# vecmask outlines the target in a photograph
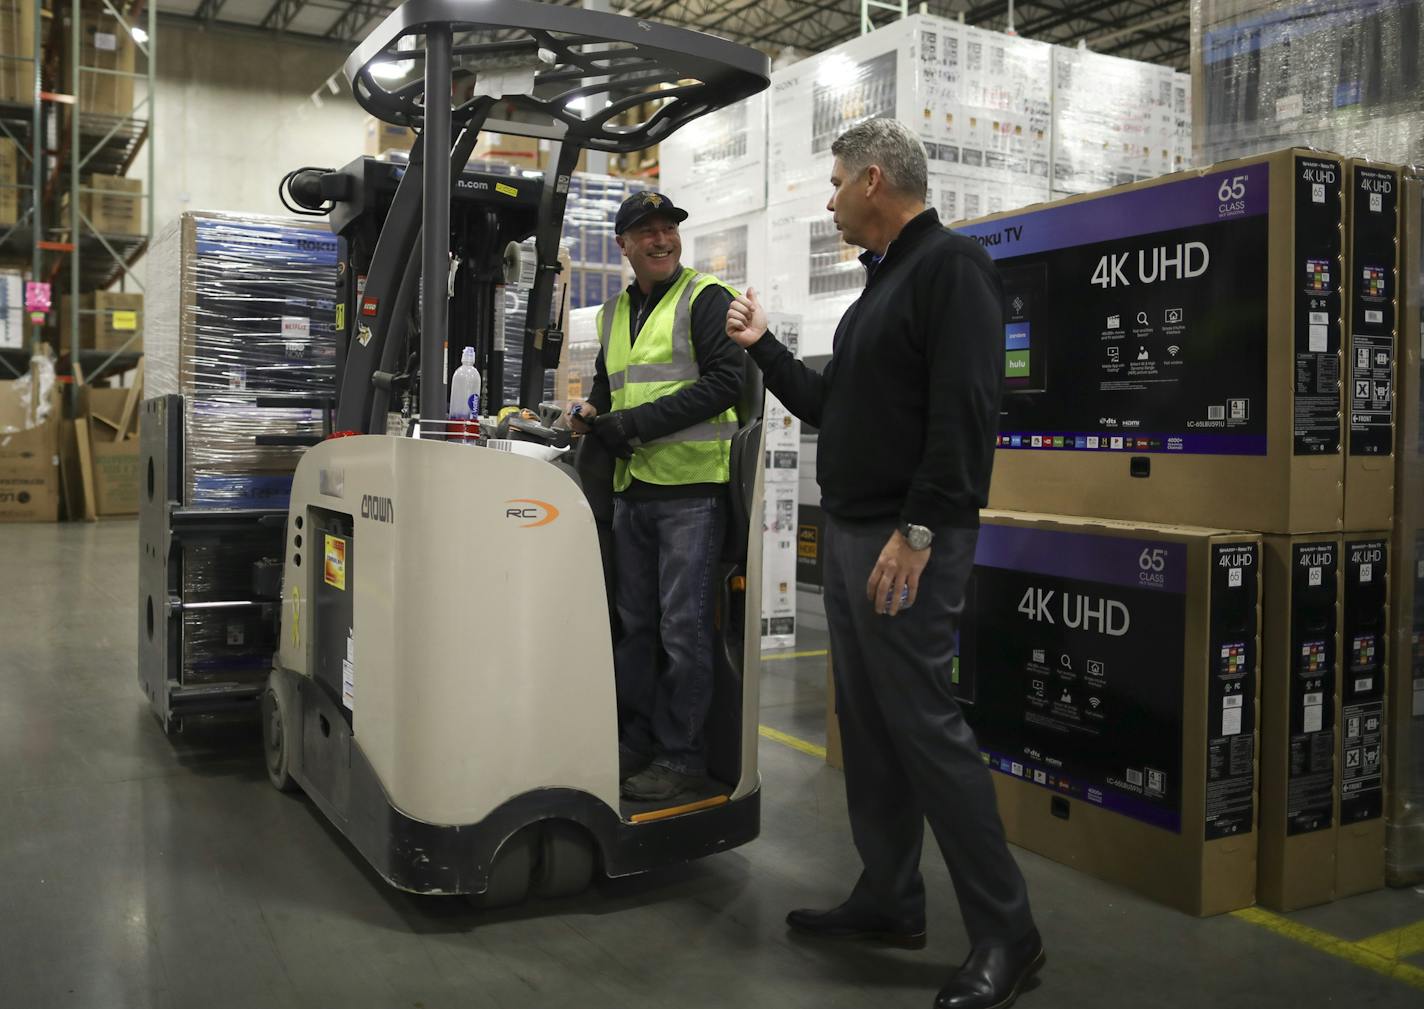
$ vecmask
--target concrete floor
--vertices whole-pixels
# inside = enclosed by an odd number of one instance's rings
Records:
[[[606,882],[579,899],[479,915],[458,898],[413,898],[386,887],[305,799],[275,792],[266,781],[255,735],[172,742],[162,735],[136,683],[136,522],[112,521],[94,525],[0,526],[0,973],[0,1007],[203,1007],[207,1009],[471,1009],[475,1007],[631,1006],[926,1007],[966,948],[943,864],[930,853],[925,869],[931,892],[929,949],[914,954],[798,941],[782,925],[787,908],[837,900],[859,869],[848,835],[840,773],[784,744],[762,739],[763,829],[760,840],[740,850],[630,881]],[[1020,851],[1049,956],[1041,985],[1019,1003],[1032,1009],[1113,1006],[1422,1006],[1417,955],[1399,980],[1232,916],[1198,921]],[[813,743],[823,742],[824,659],[812,657],[767,664],[763,723]],[[1424,892],[1380,892],[1292,916],[1287,926],[1353,941],[1424,919]]]

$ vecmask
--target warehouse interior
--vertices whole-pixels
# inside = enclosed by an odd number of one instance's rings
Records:
[[[1003,287],[993,468],[944,680],[974,738],[1047,958],[1007,996],[964,1005],[1416,1006],[1424,996],[1424,167],[1424,4],[1419,0],[769,0],[0,0],[0,769],[0,1006],[133,1007],[761,1006],[928,1006],[975,946],[931,830],[920,862],[928,899],[925,949],[810,935],[786,915],[843,901],[863,870],[848,811],[827,546],[841,517],[818,481],[828,454],[819,432],[761,385],[754,352],[721,440],[720,519],[704,776],[664,800],[626,790],[616,519],[642,444],[604,451],[591,402],[610,388],[614,322],[644,280],[624,238],[628,208],[676,204],[683,279],[759,294],[774,336],[811,369],[828,368],[871,275],[828,212],[835,140],[870,119],[895,119],[926,155],[925,210],[978,244]],[[884,406],[866,402],[856,425],[874,431]]]

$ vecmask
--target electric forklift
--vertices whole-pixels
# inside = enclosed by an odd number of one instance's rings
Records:
[[[713,37],[631,18],[524,0],[409,0],[384,21],[344,65],[356,98],[372,115],[419,131],[408,163],[398,169],[362,158],[341,171],[298,170],[283,185],[295,209],[326,215],[357,256],[370,256],[361,287],[348,275],[350,311],[340,351],[332,437],[306,450],[295,471],[286,523],[278,652],[261,702],[266,768],[278,789],[300,788],[391,885],[415,893],[466,894],[485,907],[581,892],[598,870],[614,878],[712,854],[752,841],[759,831],[758,710],[762,482],[760,389],[750,387],[731,446],[730,522],[720,577],[714,703],[706,728],[710,785],[666,808],[620,801],[608,538],[612,509],[611,462],[592,438],[574,447],[545,396],[545,376],[558,362],[564,336],[553,320],[558,244],[570,176],[581,149],[620,154],[656,143],[687,122],[766,88],[769,64],[760,53]],[[472,345],[496,398],[507,367],[519,367],[519,412],[475,446],[448,435],[446,371]],[[464,171],[481,129],[545,138],[554,150],[542,180],[505,179]],[[508,274],[512,243],[533,237],[535,272],[519,360],[502,345],[496,324],[496,289]],[[654,86],[661,106],[645,123],[620,126],[618,117],[649,99]],[[480,195],[462,205],[461,186]]]

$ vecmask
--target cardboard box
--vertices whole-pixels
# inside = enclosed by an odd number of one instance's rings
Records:
[[[767,203],[767,95],[766,91],[688,123],[660,144],[661,190],[690,215],[688,223],[699,228],[761,210]]]
[[[1287,911],[1329,902],[1337,896],[1338,792],[1337,752],[1340,669],[1341,538],[1337,533],[1267,537],[1264,544],[1265,607],[1262,678],[1259,901],[1269,908]]]
[[[80,399],[80,412],[88,421],[96,513],[101,516],[138,514],[139,465],[138,410],[133,411],[125,431],[118,430],[130,390],[123,388],[84,387]]]
[[[15,142],[7,137],[0,137],[0,228],[6,228],[18,222],[21,211],[20,169],[21,157],[19,149]]]
[[[35,16],[37,5],[31,0],[0,0],[0,51],[13,58],[0,61],[0,102],[34,105],[35,100],[35,67],[33,61],[35,38]]]
[[[146,221],[142,180],[96,174],[85,178],[80,194],[80,210],[94,230],[102,235],[138,235],[144,233]],[[67,191],[62,195],[61,204],[62,219],[67,225],[70,195]]]
[[[952,680],[992,774],[1007,835],[1013,843],[1193,914],[1211,915],[1251,905],[1255,900],[1257,868],[1256,802],[1260,537],[1254,534],[995,511],[984,513]]]
[[[829,196],[833,141],[850,126],[876,116],[894,117],[914,130],[925,146],[930,172],[1036,191],[1038,201],[1048,197],[1051,154],[1052,47],[1045,43],[1009,36],[929,15],[914,15],[773,72],[769,94],[768,205],[811,195],[823,202]]]
[[[1394,575],[1391,580],[1391,674],[1387,704],[1386,833],[1386,879],[1393,887],[1424,883],[1424,345],[1424,192],[1424,180],[1411,172],[1404,179],[1403,217],[1405,221],[1401,265],[1403,311],[1399,345],[1395,498],[1393,537]]]
[[[125,117],[133,113],[135,105],[135,73],[137,61],[137,49],[132,38],[109,10],[97,9],[82,12],[79,31],[80,61],[77,107],[80,113]],[[69,62],[70,47],[66,44],[64,59]]]
[[[0,522],[57,521],[60,492],[58,432],[60,408],[57,390],[52,390],[42,416],[34,404],[43,401],[38,370],[32,368],[30,375],[11,381],[0,382]]]
[[[1342,529],[1344,466],[1341,429],[1342,163],[1332,155],[1292,149],[972,222],[957,229],[979,240],[998,264],[1006,291],[1005,392],[990,500],[993,507],[1284,533]]]
[[[93,469],[94,491],[94,508],[98,515],[138,515],[138,411],[134,410],[127,431],[118,431],[116,426],[124,416],[124,404],[128,399],[128,389],[99,389],[86,386],[80,399],[80,410],[87,419],[90,438],[90,462]]]
[[[97,292],[80,296],[79,336],[81,349],[108,351],[143,352],[143,297],[141,293],[117,292]],[[63,294],[60,303],[60,343],[67,349],[70,343],[72,316],[72,298]]]
[[[388,151],[408,151],[413,147],[417,134],[413,129],[382,121],[374,117],[368,117],[364,125],[364,152],[367,156],[378,157]]]
[[[143,180],[95,174],[89,177],[85,185],[94,192],[81,192],[81,209],[89,219],[95,231],[104,235],[139,235],[145,232]]]
[[[1335,895],[1337,899],[1380,889],[1385,885],[1384,757],[1387,685],[1391,670],[1389,589],[1391,582],[1390,533],[1386,531],[1345,534],[1343,545],[1343,591],[1341,611],[1341,679],[1337,720],[1340,735],[1336,758],[1339,779],[1336,811],[1339,828],[1336,864]]]
[[[714,275],[724,283],[740,291],[751,285],[760,286],[767,274],[767,223],[765,213],[758,212],[730,217],[704,224],[691,219],[680,228],[683,244],[683,262],[700,272]]]
[[[531,171],[540,169],[545,159],[541,154],[540,141],[535,138],[500,133],[482,132],[477,141],[471,160],[486,160],[500,162]]]
[[[1344,529],[1354,531],[1388,528],[1392,522],[1395,442],[1394,434],[1397,344],[1400,314],[1400,216],[1401,173],[1398,167],[1354,159],[1347,161],[1347,275],[1344,349],[1345,367],[1344,395],[1348,428],[1345,461]]]

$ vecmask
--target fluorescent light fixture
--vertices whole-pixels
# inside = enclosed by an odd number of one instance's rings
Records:
[[[412,61],[408,60],[390,61],[373,64],[371,70],[372,76],[381,80],[397,80],[405,77],[412,65]]]
[[[147,42],[149,38],[148,33],[141,27],[135,26],[131,28],[131,36],[135,43],[141,45]]]

